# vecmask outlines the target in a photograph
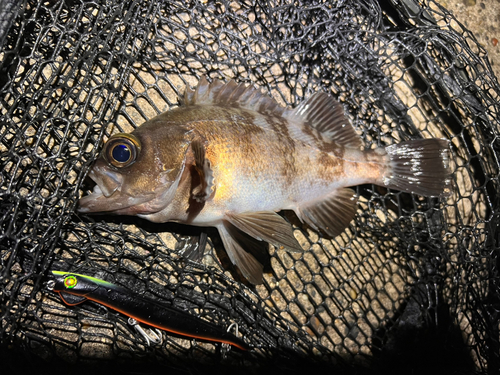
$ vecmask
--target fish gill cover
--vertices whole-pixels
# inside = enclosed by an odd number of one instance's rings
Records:
[[[63,1],[1,1],[7,10],[0,23],[0,329],[2,368],[48,371],[56,366],[74,371],[109,368],[139,372],[174,369],[196,373],[256,370],[297,372],[309,366],[327,367],[341,373],[399,370],[493,373],[500,367],[498,243],[499,235],[498,171],[500,91],[485,52],[470,33],[448,12],[433,1],[239,1]],[[304,252],[299,255],[270,247],[263,285],[251,286],[231,267],[216,231],[173,224],[154,224],[133,217],[87,216],[76,213],[77,200],[93,188],[85,177],[106,139],[115,133],[128,132],[162,112],[177,106],[186,86],[194,87],[202,75],[252,84],[273,96],[280,104],[292,108],[315,92],[324,91],[340,101],[366,148],[391,145],[410,139],[439,137],[451,140],[452,194],[439,198],[426,198],[370,185],[356,187],[359,198],[356,216],[345,231],[334,239],[325,238],[285,213]],[[237,322],[239,335],[253,351],[225,350],[220,344],[164,335],[162,345],[149,345],[122,314],[90,301],[70,308],[48,286],[51,270],[71,271],[105,280],[223,327]],[[181,250],[208,231],[209,237],[203,259],[196,263],[185,259]]]

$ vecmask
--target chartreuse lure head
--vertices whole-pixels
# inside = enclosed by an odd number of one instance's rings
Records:
[[[51,289],[56,292],[65,292],[77,295],[83,296],[91,292],[99,287],[114,288],[118,288],[113,284],[108,282],[94,277],[75,273],[60,271],[51,271],[54,278],[53,285],[51,285]]]
[[[110,288],[117,288],[115,285],[100,279],[93,277],[70,272],[58,271],[51,271],[54,278],[48,285],[51,290],[58,293],[65,303],[69,305],[75,305],[81,303],[90,298],[91,298],[95,291],[101,287]]]

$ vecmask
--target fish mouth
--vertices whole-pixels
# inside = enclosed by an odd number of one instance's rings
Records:
[[[111,211],[114,210],[110,207],[107,209],[103,209],[105,205],[110,206],[108,199],[108,197],[105,197],[100,186],[96,183],[93,189],[92,193],[82,197],[79,201],[78,212],[84,213],[88,213],[106,211]]]
[[[123,177],[119,174],[100,168],[96,165],[91,170],[88,175],[95,183],[92,193],[82,197],[79,201],[78,213],[105,213],[128,214],[135,214],[141,212],[136,206],[148,201],[151,199],[151,194],[144,194],[140,197],[135,197],[121,191],[123,181]]]

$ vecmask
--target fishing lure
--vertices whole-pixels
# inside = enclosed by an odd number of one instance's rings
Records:
[[[62,300],[69,305],[77,305],[87,300],[91,300],[117,311],[138,321],[162,330],[178,335],[203,340],[223,343],[231,345],[243,350],[251,349],[244,341],[220,327],[193,316],[187,313],[135,294],[124,288],[97,278],[79,274],[60,271],[51,271],[54,279],[51,289],[59,294]]]

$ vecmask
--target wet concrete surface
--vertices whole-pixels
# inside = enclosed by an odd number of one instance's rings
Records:
[[[469,29],[477,40],[484,48],[487,52],[490,63],[498,81],[500,78],[500,0],[436,0],[436,2],[452,12],[459,22]]]

